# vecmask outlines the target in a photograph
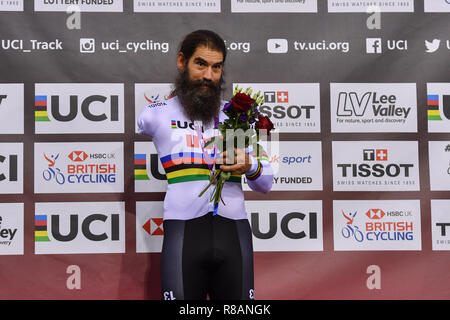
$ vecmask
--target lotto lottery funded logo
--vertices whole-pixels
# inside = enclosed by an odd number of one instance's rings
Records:
[[[123,142],[107,142],[97,143],[93,142],[85,143],[69,142],[71,143],[35,143],[35,170],[34,174],[35,188],[35,193],[57,193],[86,192],[123,192]]]
[[[448,0],[424,0],[424,11],[427,12],[450,12],[450,1]]]
[[[125,209],[124,202],[60,202],[56,203],[35,203],[35,254],[63,254],[86,253],[125,253]]]
[[[334,249],[338,251],[395,250],[421,250],[420,200],[415,200],[334,200],[333,205],[334,241]]]
[[[417,141],[332,141],[333,171],[333,187],[334,191],[418,191],[420,187],[419,181],[418,162],[418,146]]]
[[[124,88],[123,84],[98,84],[35,84],[35,91],[34,116],[35,122],[35,133],[40,134],[59,133],[124,133]]]
[[[332,132],[417,132],[417,113],[416,90],[416,84],[412,83],[330,83],[331,115]]]
[[[253,246],[255,251],[323,251],[322,214],[322,202],[314,200],[312,201],[246,201],[245,204],[252,230],[253,236]]]
[[[264,98],[264,103],[259,109],[261,114],[270,118],[276,129],[280,132],[320,132],[320,84],[311,83],[234,83],[233,88],[237,85],[244,88],[249,87],[253,88],[253,92],[261,91]]]
[[[66,12],[72,8],[75,4],[78,10],[82,12],[123,12],[123,0],[98,0],[94,1],[90,0],[79,0],[75,1],[59,0],[34,0],[34,10],[37,11],[62,12]]]

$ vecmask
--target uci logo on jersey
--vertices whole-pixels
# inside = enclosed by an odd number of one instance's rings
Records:
[[[174,129],[185,129],[190,128],[191,130],[195,130],[194,124],[195,123],[191,122],[176,120],[171,120],[171,128]],[[203,132],[204,132],[203,126],[200,127],[202,133]]]

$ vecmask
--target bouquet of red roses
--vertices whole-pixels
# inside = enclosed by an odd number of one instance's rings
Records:
[[[220,152],[227,151],[227,155],[234,152],[235,148],[245,149],[252,145],[254,152],[258,155],[262,155],[262,147],[257,143],[260,139],[260,135],[265,131],[268,136],[274,127],[269,118],[260,114],[257,108],[264,103],[264,99],[260,91],[252,95],[252,88],[247,88],[244,92],[243,89],[236,86],[231,100],[223,106],[223,111],[228,117],[223,123],[219,122],[215,123],[221,135],[217,136],[208,141],[204,146],[207,147],[214,144]],[[218,204],[221,199],[221,194],[224,184],[231,177],[231,172],[224,172],[220,169],[215,169],[211,174],[210,182],[199,195],[200,198],[210,186],[215,185],[214,190],[209,201],[214,201],[214,214],[217,213]]]

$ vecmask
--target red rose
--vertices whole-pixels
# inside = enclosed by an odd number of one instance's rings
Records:
[[[274,129],[274,126],[269,117],[260,115],[258,115],[258,120],[255,125],[256,128],[258,129],[262,129],[267,130],[267,134],[269,135],[271,130]]]
[[[247,112],[254,104],[255,102],[256,101],[246,94],[242,93],[236,93],[232,100],[231,101],[234,107],[237,112]]]

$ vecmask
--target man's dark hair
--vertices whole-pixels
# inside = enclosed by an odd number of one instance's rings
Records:
[[[212,31],[208,30],[197,30],[187,35],[183,40],[180,46],[179,52],[181,52],[186,60],[187,61],[191,58],[198,46],[202,45],[208,48],[219,51],[223,54],[223,62],[225,62],[227,52],[224,41],[219,35]]]

